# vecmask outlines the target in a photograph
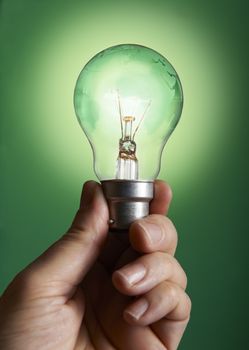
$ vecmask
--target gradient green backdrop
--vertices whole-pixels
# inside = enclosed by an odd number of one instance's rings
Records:
[[[0,230],[0,293],[15,274],[65,232],[77,207],[82,184],[86,179],[95,178],[92,169],[92,153],[74,115],[72,99],[76,79],[84,64],[97,52],[109,46],[121,43],[136,43],[151,47],[166,56],[173,65],[181,78],[185,99],[182,118],[164,152],[160,177],[170,183],[174,192],[174,198],[170,213],[179,233],[179,244],[177,256],[187,272],[189,279],[188,291],[193,301],[192,318],[180,348],[189,350],[232,349],[247,349],[246,334],[248,330],[248,265],[247,260],[248,232],[248,150],[247,66],[248,58],[245,51],[248,37],[246,1],[196,1],[159,1],[127,1],[33,0],[1,0],[0,24],[1,42],[1,66],[0,87],[1,129]]]

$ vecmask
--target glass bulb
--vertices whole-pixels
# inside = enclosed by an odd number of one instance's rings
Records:
[[[74,94],[74,104],[77,118],[91,145],[94,156],[94,169],[97,176],[101,181],[114,179],[127,180],[152,180],[156,178],[160,170],[161,156],[164,146],[179,120],[182,111],[183,99],[181,84],[176,72],[167,59],[152,49],[138,45],[130,44],[126,44],[111,47],[97,54],[85,66],[78,77]]]

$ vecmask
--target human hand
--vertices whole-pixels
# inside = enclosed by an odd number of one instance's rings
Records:
[[[150,206],[151,215],[132,224],[128,234],[118,233],[108,233],[108,210],[100,185],[92,181],[84,185],[80,208],[69,231],[34,262],[16,276],[0,299],[0,349],[7,350],[123,350],[146,350],[163,349],[173,350],[177,348],[189,319],[191,305],[190,300],[185,291],[187,281],[185,273],[174,257],[177,241],[177,233],[171,221],[163,216],[167,211],[171,198],[171,191],[163,181],[155,181],[155,196]]]

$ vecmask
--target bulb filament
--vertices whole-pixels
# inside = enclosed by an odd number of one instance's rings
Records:
[[[138,160],[136,156],[136,144],[134,140],[136,134],[140,126],[151,103],[151,101],[147,104],[145,109],[133,133],[134,122],[136,121],[136,117],[132,115],[122,115],[122,111],[120,97],[118,91],[117,93],[118,106],[120,122],[121,130],[121,137],[119,141],[119,152],[117,160],[116,178],[119,179],[135,180],[138,179]]]

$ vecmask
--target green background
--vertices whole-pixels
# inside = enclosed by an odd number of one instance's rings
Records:
[[[247,82],[248,78],[246,46],[248,42],[247,12],[246,1],[158,1],[115,1],[43,0],[1,0],[0,24],[1,42],[0,109],[1,142],[0,253],[0,292],[4,289],[14,275],[39,254],[67,229],[77,207],[82,184],[85,180],[93,178],[91,150],[78,124],[74,113],[72,99],[76,79],[84,64],[96,53],[109,46],[122,43],[135,43],[154,48],[169,59],[178,73],[182,82],[185,100],[182,118],[164,151],[160,176],[171,184],[175,195],[169,215],[175,223],[179,233],[179,244],[177,256],[187,272],[189,280],[188,290],[193,302],[192,318],[180,347],[187,350],[224,349],[247,349],[246,334],[248,330],[248,265],[247,261],[248,233],[248,133]]]

